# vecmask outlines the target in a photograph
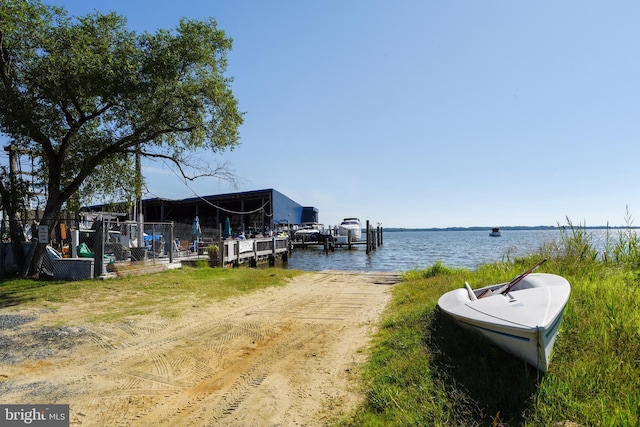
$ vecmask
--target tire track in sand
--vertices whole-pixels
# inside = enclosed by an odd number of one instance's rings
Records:
[[[194,309],[178,320],[145,318],[114,325],[87,325],[91,339],[76,350],[77,359],[60,361],[56,368],[35,372],[32,378],[15,378],[16,381],[41,381],[58,390],[59,402],[71,405],[71,424],[139,426],[154,425],[289,425],[294,424],[323,425],[327,418],[351,409],[360,398],[350,387],[355,367],[365,360],[360,349],[366,345],[390,296],[389,286],[399,281],[399,275],[379,273],[322,272],[298,277],[285,287],[270,289],[239,298]],[[17,403],[26,396],[18,388],[8,387],[6,398]],[[30,400],[49,401],[46,395],[35,398],[31,389]]]

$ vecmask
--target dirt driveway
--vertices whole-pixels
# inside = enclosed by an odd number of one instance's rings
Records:
[[[200,305],[195,300],[185,307],[184,316],[172,319],[151,316],[139,317],[115,324],[101,324],[78,322],[88,311],[109,309],[92,304],[65,306],[53,311],[0,309],[0,403],[57,403],[70,404],[70,425],[97,426],[316,426],[331,424],[335,418],[351,410],[362,399],[356,388],[357,368],[365,359],[365,348],[391,295],[391,285],[399,281],[399,274],[328,271],[300,276],[285,287],[269,289],[220,303]]]

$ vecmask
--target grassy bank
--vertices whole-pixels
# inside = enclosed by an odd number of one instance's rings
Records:
[[[300,271],[284,269],[250,269],[196,268],[186,267],[142,276],[134,276],[105,280],[92,280],[69,282],[35,281],[31,280],[7,280],[0,282],[0,307],[8,307],[15,306],[21,308],[33,306],[55,309],[61,305],[71,303],[75,300],[108,304],[109,310],[100,310],[99,314],[86,313],[89,321],[118,321],[128,316],[156,313],[162,316],[171,317],[183,314],[185,304],[204,304],[210,301],[221,300],[273,286],[284,286],[290,278],[304,273]]]
[[[420,425],[463,426],[486,425],[573,426],[640,426],[640,259],[634,234],[613,235],[604,254],[597,254],[585,229],[569,224],[560,241],[541,248],[539,253],[524,259],[482,266],[477,272],[449,269],[439,263],[426,270],[406,272],[402,283],[394,287],[393,298],[376,338],[369,362],[364,371],[366,401],[344,425],[357,426],[409,426]],[[543,258],[550,259],[539,271],[562,275],[572,284],[572,290],[549,370],[545,375],[490,345],[479,334],[463,328],[437,308],[437,300],[443,293],[463,285],[466,279],[474,288],[510,280]]]

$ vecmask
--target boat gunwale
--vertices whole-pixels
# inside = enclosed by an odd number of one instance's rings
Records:
[[[485,298],[472,299],[471,295],[477,296],[488,289],[499,289],[504,283],[490,285],[472,290],[466,281],[464,287],[454,289],[442,295],[438,301],[438,308],[451,316],[461,325],[477,331],[499,348],[525,361],[542,372],[547,371],[552,352],[571,291],[570,283],[564,277],[549,273],[531,274],[506,294],[497,293]],[[546,301],[545,315],[527,325],[515,321],[527,321],[526,314],[522,318],[505,316],[511,303],[518,301],[518,294],[524,291],[531,296],[531,300]],[[548,296],[545,300],[540,292],[546,292]],[[526,294],[521,294],[522,302],[526,301]],[[550,278],[545,282],[545,277]],[[492,314],[492,308],[496,313]]]

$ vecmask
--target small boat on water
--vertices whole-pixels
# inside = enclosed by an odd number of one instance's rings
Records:
[[[352,241],[357,241],[361,239],[362,235],[362,228],[360,219],[351,217],[353,218],[344,218],[338,228],[338,235],[341,236],[348,237],[350,230],[351,234]]]
[[[550,359],[566,304],[570,294],[570,284],[564,277],[546,273],[529,274],[545,261],[543,260],[531,269],[507,283],[492,285],[474,290],[465,282],[465,287],[448,292],[441,296],[438,302],[439,307],[458,321],[462,325],[477,330],[500,348],[522,359],[542,372],[547,372]]]
[[[496,227],[497,228],[492,228],[492,230],[489,235],[493,237],[500,237],[501,235],[501,231],[500,229]]]

